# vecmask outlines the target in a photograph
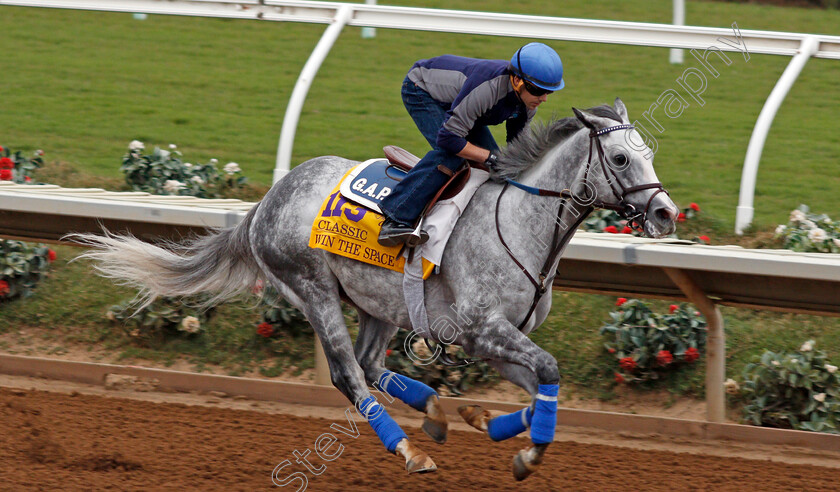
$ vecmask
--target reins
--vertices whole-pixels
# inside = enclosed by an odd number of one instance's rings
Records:
[[[535,288],[535,295],[527,314],[517,328],[522,331],[532,316],[541,298],[548,290],[546,282],[555,275],[551,269],[573,234],[563,234],[560,226],[567,199],[578,200],[583,197],[577,197],[568,189],[557,191],[529,186],[508,178],[507,182],[500,193],[496,203],[495,218],[496,231],[500,241],[506,252]],[[501,232],[499,216],[499,206],[502,197],[511,185],[537,196],[564,198],[558,208],[550,251],[536,279],[516,257],[505,241]],[[574,231],[585,219],[594,208],[607,209],[615,211],[628,221],[628,225],[637,230],[642,228],[649,208],[655,196],[662,192],[668,193],[659,182],[645,184],[627,188],[622,185],[614,170],[606,165],[606,157],[599,137],[613,131],[635,128],[627,123],[589,132],[590,142],[587,163],[583,180],[584,188],[588,185],[589,174],[592,164],[592,148],[596,148],[601,167],[613,195],[619,203],[611,203],[593,199],[585,204],[586,208],[577,218],[570,230]],[[632,193],[648,189],[656,189],[641,212],[637,212],[634,206],[626,202],[626,196]]]

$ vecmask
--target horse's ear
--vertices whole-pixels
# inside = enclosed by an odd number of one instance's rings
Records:
[[[615,100],[614,105],[616,111],[622,119],[623,123],[629,123],[629,119],[627,109],[622,100],[618,96]]]
[[[572,108],[575,115],[586,127],[592,130],[596,130],[610,126],[610,120],[606,119],[576,108]]]

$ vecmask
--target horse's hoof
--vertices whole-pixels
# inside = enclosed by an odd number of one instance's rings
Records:
[[[411,474],[416,473],[427,473],[436,471],[437,467],[431,458],[425,453],[415,446],[407,439],[402,439],[397,446],[396,451],[404,456],[406,460],[406,471]]]
[[[538,469],[543,460],[543,456],[548,445],[536,445],[529,448],[520,450],[513,458],[513,472],[514,478],[518,481],[524,480]]]
[[[426,416],[422,425],[422,429],[431,439],[440,444],[445,444],[448,430],[448,423],[444,412],[436,395],[433,395],[428,398],[426,405]]]
[[[463,405],[458,408],[459,413],[466,423],[467,423],[478,430],[486,433],[488,429],[488,423],[491,418],[490,412],[482,409],[479,405]]]
[[[418,473],[426,473],[435,472],[437,468],[434,462],[428,455],[423,454],[415,459],[409,460],[406,464],[406,469],[409,474]]]

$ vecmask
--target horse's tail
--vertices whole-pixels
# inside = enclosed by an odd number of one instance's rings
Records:
[[[202,305],[207,306],[223,301],[254,287],[261,278],[261,272],[251,250],[248,231],[259,205],[255,205],[236,227],[215,230],[209,234],[191,239],[183,243],[167,242],[161,247],[144,242],[130,235],[116,235],[104,230],[104,235],[90,234],[70,234],[65,238],[92,248],[78,257],[94,260],[94,268],[101,276],[115,280],[119,284],[139,288],[137,300],[140,308],[147,306],[159,296],[190,296],[205,292],[211,295]]]

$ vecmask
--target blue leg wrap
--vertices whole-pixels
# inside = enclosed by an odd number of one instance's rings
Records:
[[[420,382],[399,374],[389,371],[385,371],[380,377],[378,383],[379,389],[386,392],[390,395],[399,399],[413,408],[420,411],[425,412],[426,406],[426,402],[430,396],[436,395],[436,392],[430,387]]]
[[[489,421],[488,426],[488,434],[491,439],[495,441],[500,441],[508,439],[517,435],[523,432],[530,426],[532,419],[530,408],[527,407],[519,411],[509,414],[496,417]]]
[[[392,453],[396,453],[396,448],[398,443],[407,436],[399,426],[387,413],[384,407],[379,404],[373,396],[368,396],[357,409],[367,420],[388,451]]]
[[[531,431],[531,436],[533,444],[544,444],[552,442],[554,437],[557,417],[557,396],[559,389],[559,385],[539,385],[534,415],[532,420]]]

